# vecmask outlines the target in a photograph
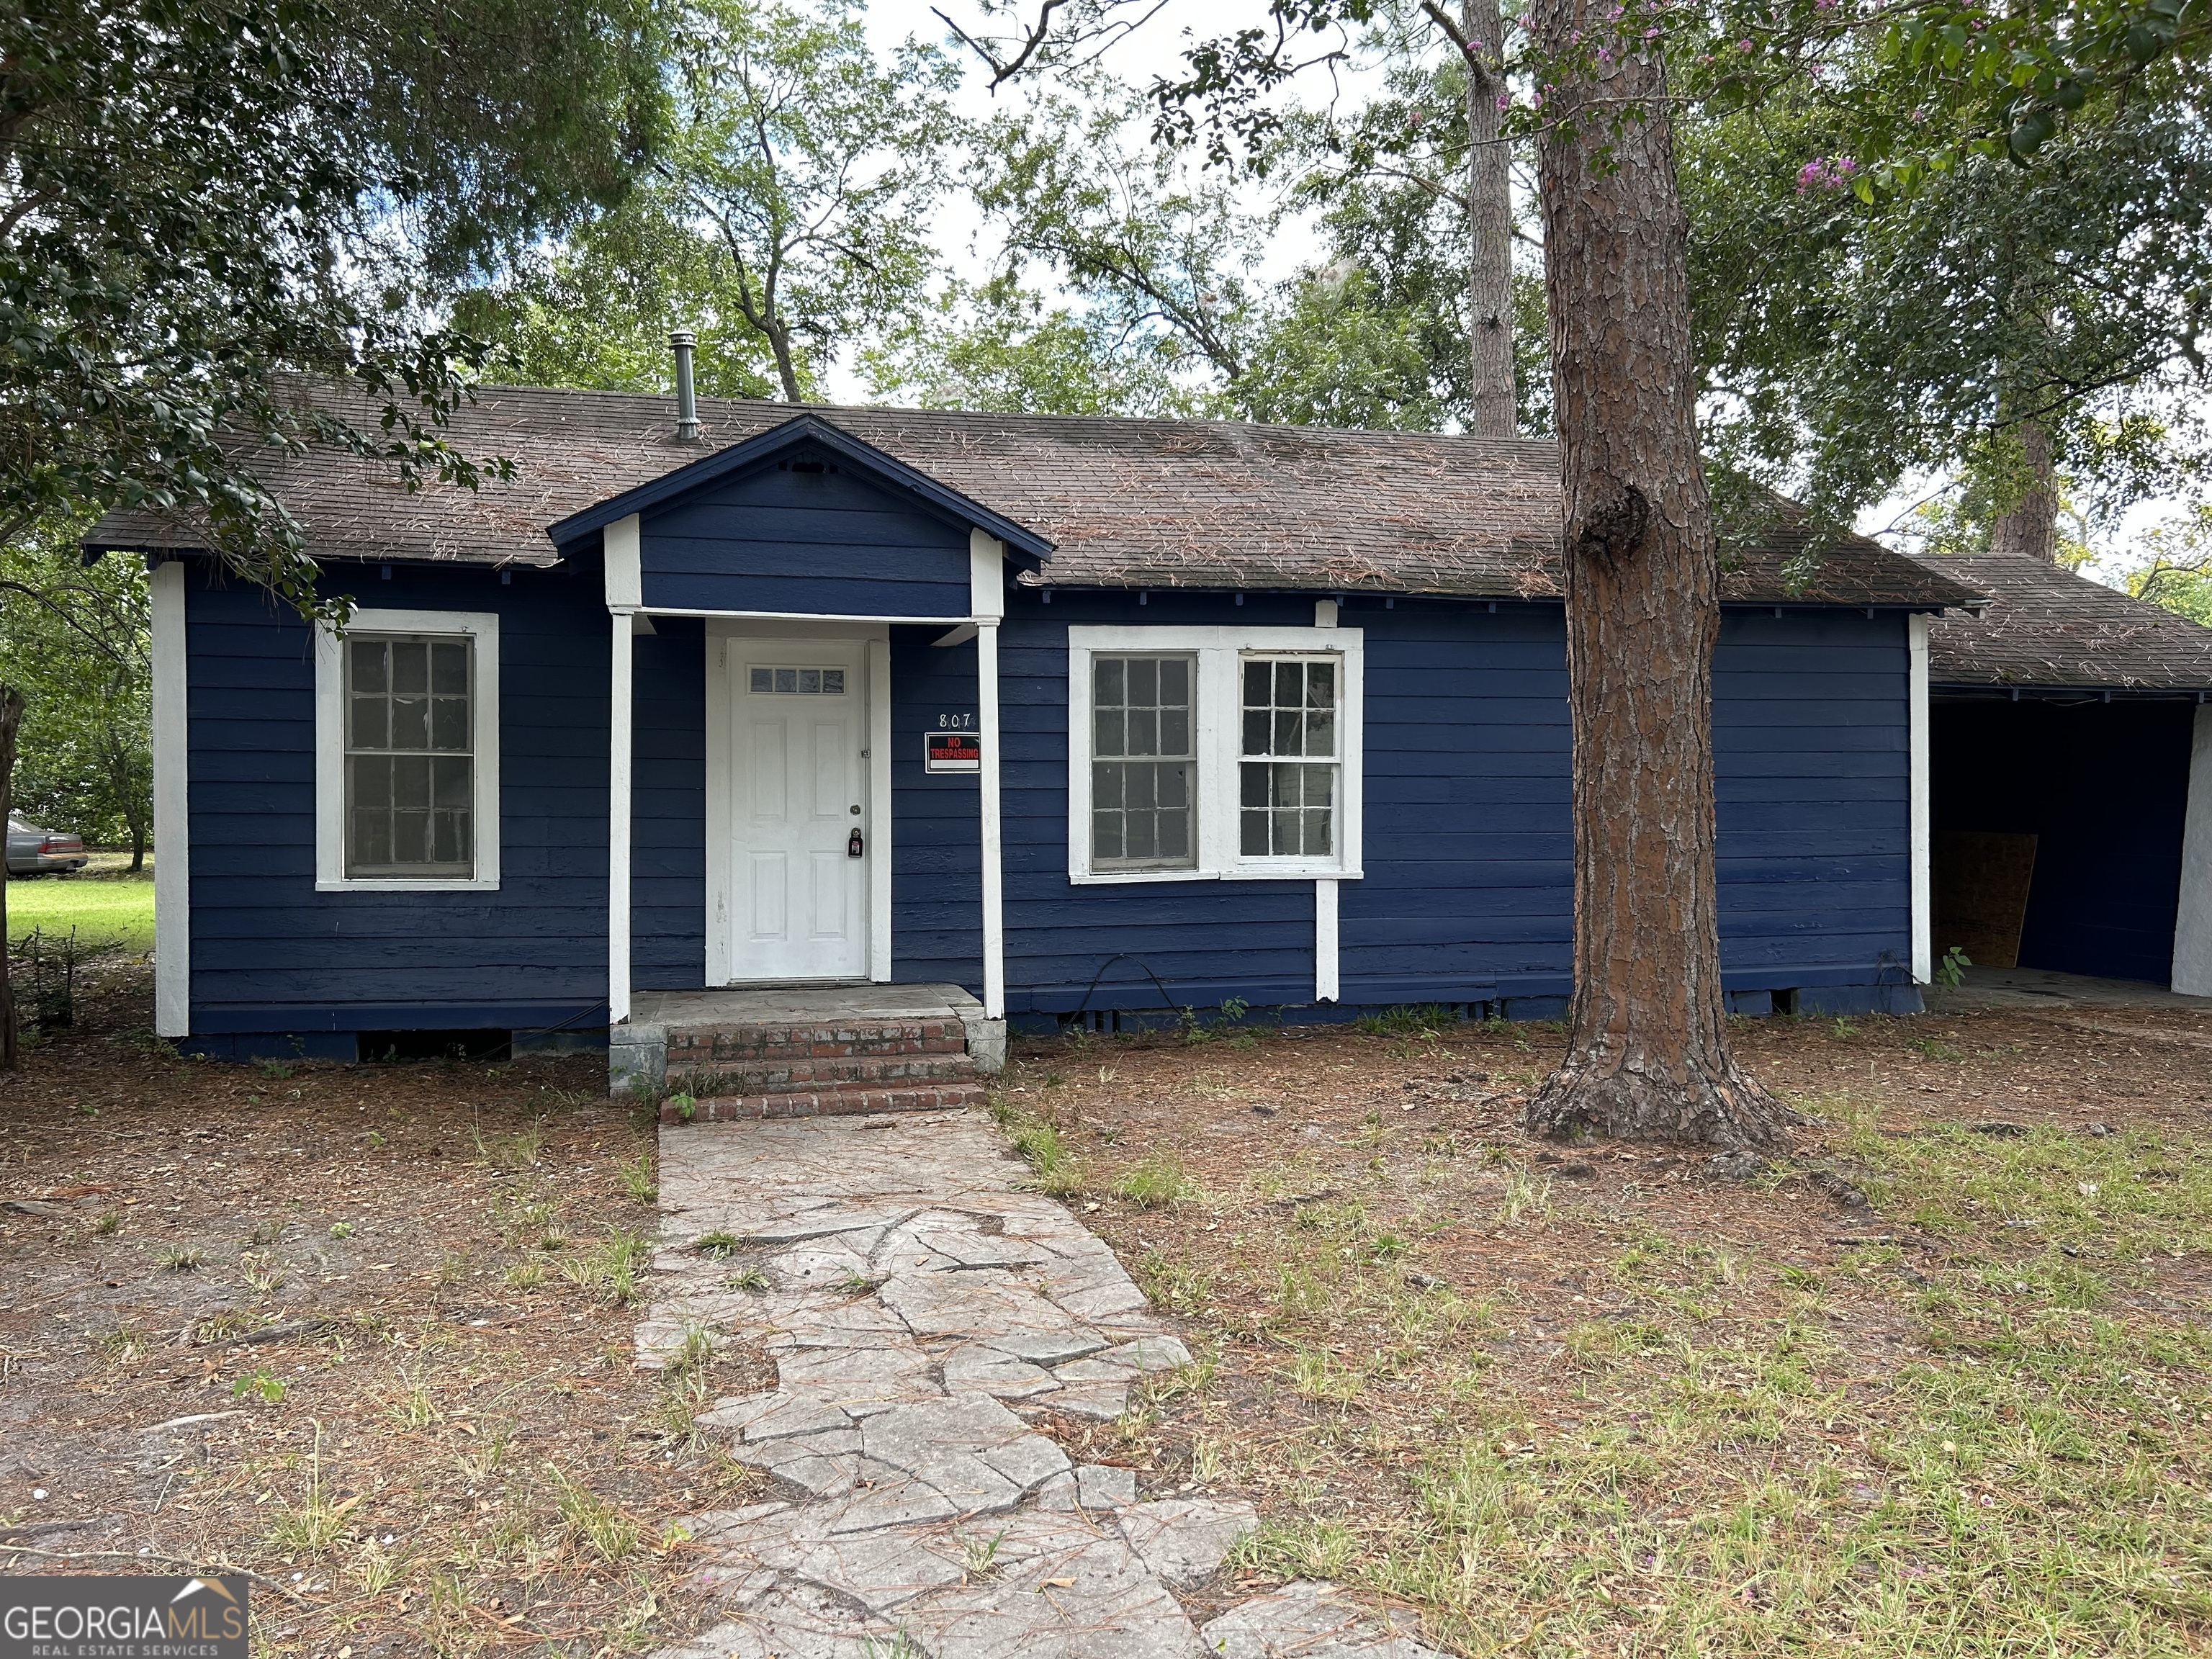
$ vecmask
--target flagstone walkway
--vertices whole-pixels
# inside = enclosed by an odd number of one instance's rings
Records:
[[[1175,1594],[1206,1583],[1255,1517],[1249,1505],[1179,1496],[1139,1502],[1133,1469],[1073,1463],[1034,1422],[1049,1413],[1111,1420],[1143,1375],[1189,1362],[1109,1249],[1059,1204],[1017,1185],[1024,1170],[981,1113],[665,1127],[659,1173],[663,1222],[650,1310],[636,1332],[640,1364],[659,1365],[696,1329],[768,1349],[778,1372],[774,1389],[719,1401],[698,1422],[732,1437],[732,1456],[774,1477],[776,1496],[747,1508],[690,1517],[723,1620],[663,1659],[1433,1659],[1430,1650],[1324,1584],[1294,1583],[1195,1627]]]

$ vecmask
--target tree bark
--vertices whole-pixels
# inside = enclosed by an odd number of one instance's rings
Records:
[[[1574,982],[1568,1055],[1529,1100],[1526,1121],[1536,1130],[1780,1148],[1796,1116],[1739,1066],[1727,1042],[1717,935],[1711,707],[1711,659],[1719,628],[1717,549],[1698,448],[1686,276],[1686,224],[1674,173],[1663,64],[1640,40],[1624,40],[1604,0],[1540,0],[1534,15],[1538,42],[1561,82],[1547,92],[1539,161],[1547,260],[1547,293],[1561,466],[1575,856]],[[1603,52],[1577,65],[1570,54]]]
[[[7,872],[4,855],[0,857],[0,1070],[15,1071],[19,1060],[19,1029],[12,977],[12,955],[7,945]],[[26,705],[21,693],[12,685],[0,684],[0,825],[7,822],[12,811],[13,769],[16,761],[18,732]]]
[[[1990,550],[2056,563],[2057,557],[2057,528],[2058,500],[2053,451],[2048,430],[2039,420],[2030,418],[2021,422],[2019,435],[2029,482],[2021,497],[1991,526]]]
[[[1512,213],[1509,146],[1499,138],[1498,97],[1503,90],[1504,36],[1498,0],[1465,0],[1463,15],[1470,149],[1468,177],[1470,248],[1468,292],[1471,362],[1469,431],[1476,436],[1509,438],[1517,434],[1517,402],[1512,319]]]

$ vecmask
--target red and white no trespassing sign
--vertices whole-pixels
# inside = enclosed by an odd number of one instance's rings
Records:
[[[963,732],[933,732],[925,733],[926,770],[930,773],[979,773],[981,769],[981,747],[978,734]]]

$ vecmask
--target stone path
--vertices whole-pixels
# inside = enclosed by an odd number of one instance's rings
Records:
[[[1296,1583],[1195,1627],[1175,1594],[1206,1582],[1254,1516],[1249,1506],[1182,1497],[1139,1502],[1133,1470],[1072,1462],[1031,1420],[1048,1412],[1103,1420],[1119,1416],[1142,1375],[1189,1362],[1184,1346],[1154,1317],[1111,1252],[1058,1204],[1016,1185],[1024,1170],[980,1113],[668,1127],[661,1134],[662,1236],[654,1264],[654,1303],[636,1332],[640,1364],[658,1365],[696,1329],[766,1347],[778,1371],[775,1389],[720,1401],[699,1422],[731,1436],[732,1457],[775,1477],[778,1496],[747,1508],[690,1517],[723,1621],[661,1659],[1437,1659],[1425,1649],[1320,1584]],[[702,1251],[698,1241],[719,1234],[743,1242],[734,1255]]]

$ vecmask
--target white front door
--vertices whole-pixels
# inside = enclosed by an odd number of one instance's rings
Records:
[[[733,981],[858,980],[867,976],[867,730],[866,646],[859,641],[811,643],[732,638],[727,647],[731,697],[730,954]]]

